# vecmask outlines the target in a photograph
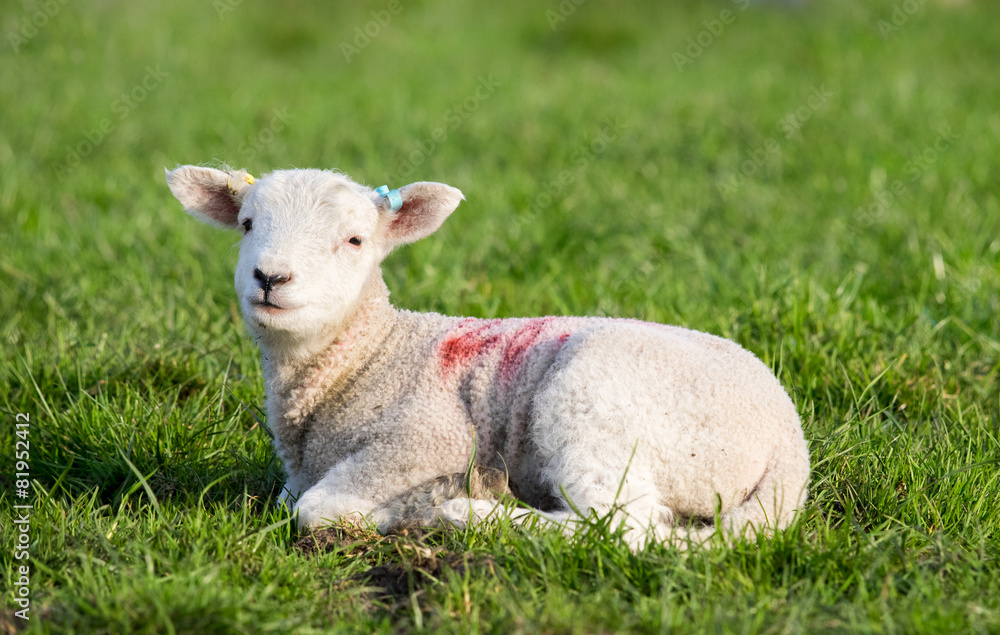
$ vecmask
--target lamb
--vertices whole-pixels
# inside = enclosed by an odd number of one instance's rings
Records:
[[[808,449],[794,404],[770,370],[754,355],[729,340],[688,329],[633,320],[590,317],[479,319],[398,310],[391,305],[379,264],[394,247],[431,235],[465,198],[458,189],[440,183],[416,182],[394,190],[368,188],[337,172],[311,169],[278,170],[256,180],[244,171],[184,166],[166,172],[167,184],[188,213],[209,224],[243,231],[234,281],[247,328],[262,350],[268,419],[288,478],[281,496],[303,527],[316,528],[336,521],[373,522],[381,532],[435,520],[460,526],[505,511],[515,521],[557,525],[569,531],[582,516],[610,514],[634,550],[653,540],[685,545],[720,531],[729,538],[786,527],[805,500],[810,467]],[[472,488],[452,475],[465,474],[472,463],[475,470],[501,470],[510,485]],[[513,491],[523,507],[497,506],[500,495]]]

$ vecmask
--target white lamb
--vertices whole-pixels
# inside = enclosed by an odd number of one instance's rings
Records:
[[[374,521],[382,531],[412,523],[410,503],[433,490],[431,518],[454,524],[480,520],[496,508],[496,488],[468,492],[448,478],[474,464],[504,471],[516,496],[532,509],[513,509],[515,522],[530,517],[569,528],[581,515],[613,513],[634,549],[652,538],[683,544],[700,541],[720,527],[728,537],[786,526],[805,499],[809,468],[808,450],[794,405],[769,369],[753,355],[729,340],[682,328],[622,319],[561,317],[491,320],[399,311],[391,305],[379,264],[394,247],[433,233],[464,199],[458,188],[422,181],[389,192],[365,187],[334,171],[278,170],[255,181],[248,173],[185,165],[167,173],[169,188],[190,214],[213,225],[244,230],[234,279],[245,322],[262,351],[266,382],[268,421],[288,477],[284,497],[303,527],[317,527],[339,519]]]

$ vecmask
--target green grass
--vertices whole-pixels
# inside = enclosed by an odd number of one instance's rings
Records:
[[[4,11],[0,72],[0,449],[0,586],[6,599],[0,627],[26,625],[14,616],[15,568],[15,414],[30,414],[31,632],[684,632],[1000,632],[1000,156],[999,7],[983,0],[952,6],[928,0],[884,41],[877,24],[893,16],[893,2],[818,1],[800,11],[727,2],[584,3],[552,29],[547,16],[559,3],[410,2],[348,63],[340,47],[387,2],[341,7],[301,0],[281,8],[258,0],[232,1],[221,19],[210,2],[49,4],[56,12],[15,52],[9,38],[46,3],[22,2]],[[469,315],[608,314],[686,325],[735,339],[772,366],[797,403],[814,461],[810,502],[791,528],[773,539],[681,554],[654,546],[634,556],[598,521],[575,540],[503,526],[421,538],[340,537],[326,550],[309,549],[274,500],[284,476],[253,411],[264,395],[258,354],[242,330],[231,286],[236,238],[187,219],[163,182],[163,167],[216,161],[260,172],[289,167],[335,167],[372,185],[436,179],[462,188],[468,200],[435,236],[389,256],[384,271],[397,306]],[[681,71],[673,58],[728,7],[736,19]],[[66,159],[88,136],[100,139],[72,169]],[[437,126],[447,130],[446,139],[410,160]],[[474,98],[481,80],[500,84]],[[787,115],[802,125],[786,137]]]

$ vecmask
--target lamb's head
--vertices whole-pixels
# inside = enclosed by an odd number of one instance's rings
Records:
[[[306,353],[342,329],[361,301],[365,289],[380,273],[379,263],[394,246],[421,238],[435,231],[464,198],[460,190],[443,184],[423,182],[409,184],[386,196],[335,172],[319,170],[279,170],[255,180],[244,171],[228,171],[186,165],[166,173],[169,187],[188,212],[207,223],[243,232],[234,281],[247,327],[263,346],[277,353]]]

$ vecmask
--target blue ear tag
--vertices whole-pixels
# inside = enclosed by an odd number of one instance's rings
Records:
[[[387,185],[382,185],[375,190],[376,193],[383,197],[389,198],[390,208],[392,212],[398,211],[402,205],[402,198],[398,189],[389,190]]]

